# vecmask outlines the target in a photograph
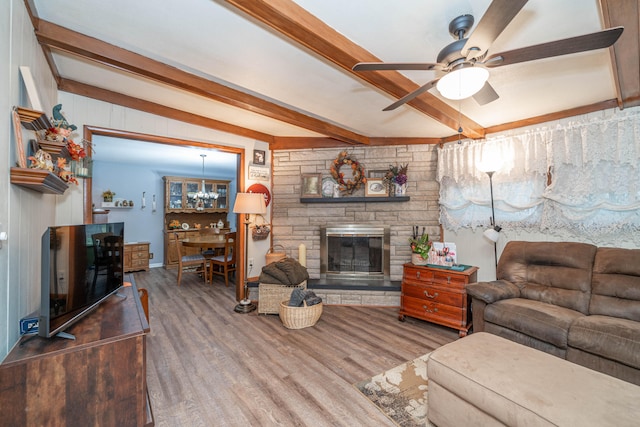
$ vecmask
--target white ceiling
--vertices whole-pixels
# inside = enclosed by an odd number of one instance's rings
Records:
[[[225,1],[215,0],[160,1],[156,0],[33,0],[37,17],[191,73],[369,137],[396,137],[441,138],[453,135],[457,132],[406,104],[389,113],[381,110],[396,99],[264,25]],[[294,0],[298,4],[337,31],[384,61],[405,62],[435,62],[438,52],[453,40],[448,31],[449,21],[462,14],[472,14],[478,22],[491,2],[487,0]],[[609,49],[593,51],[490,69],[490,82],[501,98],[481,107],[472,98],[459,102],[442,100],[484,128],[614,99],[616,93]],[[135,97],[275,136],[314,137],[323,134],[200,96],[53,48],[52,57],[60,77]],[[493,53],[598,31],[604,28],[597,0],[530,0],[490,48]],[[435,77],[433,71],[403,73],[419,86]],[[440,97],[435,87],[430,94]]]

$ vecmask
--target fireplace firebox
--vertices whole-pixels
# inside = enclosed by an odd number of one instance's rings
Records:
[[[390,234],[388,226],[383,226],[360,224],[349,224],[345,225],[329,225],[321,228],[320,257],[320,271],[321,279],[349,279],[384,280],[388,281],[390,277],[390,257],[389,238]]]

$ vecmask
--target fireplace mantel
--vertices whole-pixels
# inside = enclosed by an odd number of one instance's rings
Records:
[[[394,202],[406,202],[410,201],[410,196],[399,196],[397,197],[343,197],[333,198],[329,197],[307,198],[300,198],[300,203],[358,203],[362,202],[367,203]]]

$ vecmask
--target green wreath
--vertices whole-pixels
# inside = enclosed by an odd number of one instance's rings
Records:
[[[363,183],[366,183],[365,172],[365,168],[357,160],[352,158],[346,151],[342,151],[334,161],[330,169],[331,176],[335,179],[339,186],[340,190],[348,194],[352,194],[356,190],[360,188]],[[340,168],[345,165],[350,167],[352,171],[352,179],[344,180],[344,173],[340,172]]]

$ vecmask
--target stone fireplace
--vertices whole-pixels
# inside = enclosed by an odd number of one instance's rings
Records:
[[[320,227],[320,276],[321,280],[331,281],[336,280],[379,282],[390,280],[390,231],[388,226],[367,224],[345,224],[341,225],[329,225]]]

